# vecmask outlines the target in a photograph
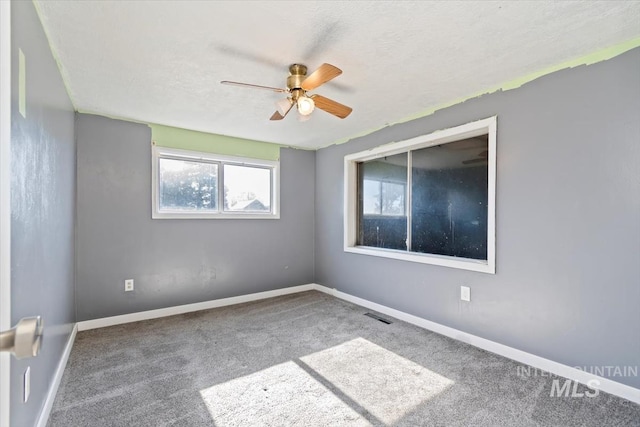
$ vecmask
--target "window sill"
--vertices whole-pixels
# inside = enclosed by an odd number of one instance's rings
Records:
[[[243,213],[203,213],[169,212],[152,212],[152,219],[255,219],[260,219],[267,220],[280,219],[280,214]]]
[[[385,249],[361,246],[345,246],[344,251],[350,253],[388,258],[412,262],[435,265],[473,271],[486,273],[495,274],[495,264],[494,262],[455,257],[439,255],[418,253],[389,249]]]

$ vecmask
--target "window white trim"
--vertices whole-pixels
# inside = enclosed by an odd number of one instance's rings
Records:
[[[469,123],[449,129],[438,131],[406,140],[392,143],[345,156],[344,165],[344,251],[347,252],[443,266],[486,273],[495,274],[495,200],[496,178],[496,148],[497,116]],[[357,246],[357,163],[365,161],[392,155],[473,137],[488,134],[488,176],[487,261],[472,259],[370,247]],[[411,215],[410,209],[406,214]]]
[[[279,162],[275,161],[238,157],[164,147],[152,144],[152,219],[280,219],[280,183]],[[219,164],[218,205],[221,211],[217,212],[160,211],[159,206],[159,170],[158,166],[160,158],[169,158],[187,160],[197,160],[209,162],[215,162]],[[222,171],[224,164],[230,164],[272,169],[271,192],[271,212],[258,213],[260,212],[226,211],[222,210],[224,191],[220,191],[224,186],[224,180]]]

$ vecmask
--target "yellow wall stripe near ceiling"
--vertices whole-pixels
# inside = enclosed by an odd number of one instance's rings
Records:
[[[178,128],[155,124],[150,124],[152,132],[152,139],[156,145],[166,147],[236,156],[267,160],[279,160],[281,145],[214,134],[200,132]]]

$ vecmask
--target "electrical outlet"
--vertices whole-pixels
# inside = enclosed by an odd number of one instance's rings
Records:
[[[126,279],[125,282],[125,292],[133,291],[134,289],[134,280],[132,279]]]
[[[24,372],[23,379],[23,401],[25,404],[28,400],[30,395],[30,367],[27,367],[26,371]]]
[[[470,302],[470,287],[465,286],[461,286],[460,292],[460,296],[461,300],[465,301]]]

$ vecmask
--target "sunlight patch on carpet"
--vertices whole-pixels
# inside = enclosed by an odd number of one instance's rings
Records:
[[[357,338],[339,345],[235,379],[201,390],[200,394],[217,427],[244,425],[333,425],[368,426],[372,423],[393,425],[419,406],[451,386],[453,381],[363,338]]]
[[[426,368],[373,343],[363,338],[357,338],[342,344],[301,358],[303,362],[332,384],[346,395],[381,421],[388,425],[396,422],[421,404],[432,398],[454,384],[452,380],[431,371]]]
[[[246,376],[242,377],[201,390],[200,393],[217,427],[245,425],[333,425],[337,426],[347,424],[355,426],[370,426],[370,423],[337,397],[328,389],[293,362],[286,362]]]

